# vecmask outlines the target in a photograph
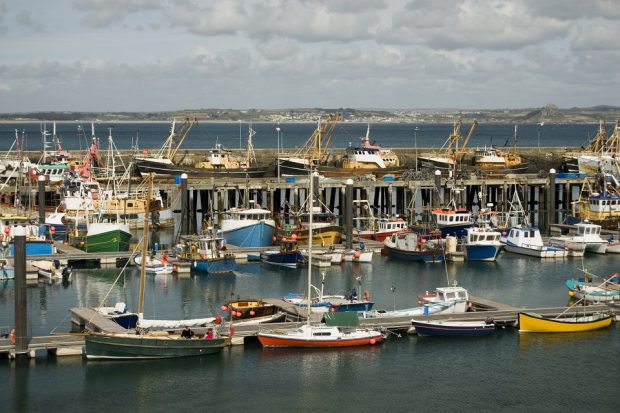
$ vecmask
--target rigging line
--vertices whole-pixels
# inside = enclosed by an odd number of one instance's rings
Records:
[[[121,270],[108,291],[105,295],[103,299],[97,309],[101,308],[105,302],[105,301],[120,278],[124,273],[131,260],[131,256],[121,269]],[[143,241],[143,239],[141,239],[139,243],[135,246],[132,252],[132,256],[134,256],[141,245]],[[91,321],[90,319],[89,322]]]

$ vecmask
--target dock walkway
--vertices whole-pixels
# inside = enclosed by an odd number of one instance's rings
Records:
[[[565,316],[589,315],[603,311],[611,311],[607,305],[593,305],[574,307],[555,307],[530,309],[514,307],[484,299],[471,297],[474,302],[472,309],[490,308],[491,310],[470,311],[465,313],[439,314],[415,317],[431,321],[443,320],[460,321],[480,321],[492,319],[499,325],[506,326],[517,326],[518,312],[531,312],[550,317]],[[80,334],[65,334],[31,338],[28,348],[28,354],[34,358],[35,351],[44,349],[49,353],[56,355],[83,355],[84,337]],[[235,326],[232,344],[243,344],[246,337],[255,337],[259,331],[278,329],[287,329],[296,328],[303,324],[303,309],[294,308],[294,305],[279,299],[267,299],[266,301],[279,305],[284,312],[300,320],[296,322],[288,322]],[[88,320],[88,324],[93,331],[111,332],[117,333],[127,331],[115,323],[97,314],[94,310],[85,308],[71,308],[72,316],[79,316],[84,320]],[[388,317],[360,319],[360,325],[364,327],[399,332],[408,330],[411,326],[411,316],[405,317]],[[14,346],[6,339],[0,339],[0,355],[14,356]],[[229,330],[229,323],[223,323],[220,330],[224,332]]]

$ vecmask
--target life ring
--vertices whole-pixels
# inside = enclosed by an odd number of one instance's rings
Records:
[[[369,301],[370,299],[370,294],[368,290],[366,290],[363,292],[363,296],[366,301]]]

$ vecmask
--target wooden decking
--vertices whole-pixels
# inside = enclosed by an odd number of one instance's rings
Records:
[[[83,326],[89,331],[98,332],[122,333],[127,331],[118,324],[102,315],[93,309],[91,308],[83,308],[71,308],[70,311],[73,323],[78,325]]]

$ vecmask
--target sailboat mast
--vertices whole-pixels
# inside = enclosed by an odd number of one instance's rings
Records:
[[[310,324],[311,304],[311,280],[312,258],[313,229],[313,190],[314,192],[313,182],[314,176],[312,166],[312,164],[310,169],[309,200],[309,219],[308,242],[308,272],[307,289],[308,293],[307,302],[307,324]]]
[[[146,267],[146,260],[149,229],[149,222],[145,219],[142,242],[140,276],[139,302],[138,305],[138,326],[143,318],[144,298],[144,294]],[[148,189],[145,216],[150,215],[150,202],[152,191],[153,173],[149,173],[148,180]]]

